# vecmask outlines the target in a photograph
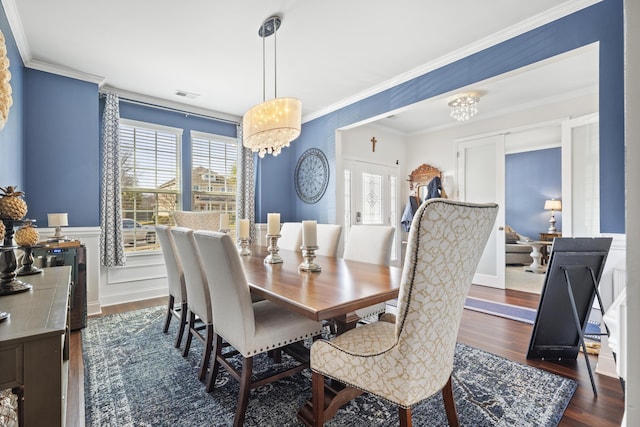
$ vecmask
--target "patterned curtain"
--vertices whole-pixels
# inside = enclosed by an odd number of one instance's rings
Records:
[[[249,219],[251,224],[250,231],[250,242],[254,244],[256,240],[255,229],[255,178],[254,153],[242,145],[243,135],[242,124],[237,124],[238,146],[238,162],[237,172],[238,182],[236,203],[237,215],[237,219]]]
[[[122,220],[120,180],[119,131],[119,99],[117,95],[107,92],[105,103],[102,127],[102,166],[101,189],[101,237],[100,241],[101,249],[101,264],[106,267],[123,266],[126,260],[122,235]]]

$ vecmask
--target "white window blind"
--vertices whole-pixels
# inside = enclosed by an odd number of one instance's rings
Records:
[[[121,119],[119,128],[120,136],[120,148],[121,182],[123,218],[132,220],[134,225],[130,228],[131,222],[126,220],[128,227],[123,228],[125,244],[128,250],[159,249],[153,228],[154,224],[172,224],[171,213],[178,208],[180,199],[180,150],[182,130],[163,126]]]

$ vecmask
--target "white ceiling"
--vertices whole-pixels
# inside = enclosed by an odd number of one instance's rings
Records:
[[[281,15],[283,23],[277,34],[277,96],[297,96],[302,102],[304,119],[310,119],[555,19],[596,2],[598,0],[483,0],[403,0],[393,3],[386,0],[257,0],[227,1],[111,0],[104,2],[93,0],[2,0],[25,66],[86,79],[107,87],[168,103],[182,103],[193,109],[223,113],[227,117],[240,117],[252,106],[262,101],[262,41],[257,32],[263,21],[271,15]],[[597,61],[593,63],[594,49],[580,55],[568,55],[564,60],[553,60],[526,73],[515,72],[507,78],[481,83],[469,89],[482,91],[480,112],[498,111],[502,106],[541,102],[540,98],[597,90]],[[450,123],[445,98],[425,102],[422,111],[397,113],[395,120],[385,119],[385,124],[408,134]],[[267,99],[273,98],[273,36],[266,40],[267,80]],[[199,94],[194,100],[175,95],[176,90]]]

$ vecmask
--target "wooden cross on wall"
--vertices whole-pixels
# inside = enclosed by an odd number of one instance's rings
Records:
[[[371,138],[372,146],[372,152],[375,152],[375,146],[378,141],[376,140],[375,136]]]

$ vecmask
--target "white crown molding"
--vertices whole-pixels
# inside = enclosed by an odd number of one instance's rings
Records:
[[[1,0],[8,21],[19,51],[21,57],[24,64],[26,64],[31,58],[30,50],[24,32],[21,20],[14,0]]]
[[[96,84],[99,86],[103,85],[106,79],[105,77],[79,71],[71,68],[55,65],[32,59],[31,61],[25,62],[25,67],[36,70],[50,73]]]
[[[138,103],[156,107],[160,107],[195,115],[237,123],[241,121],[242,117],[235,115],[207,109],[151,96],[103,85],[100,90],[101,93],[111,92],[117,95],[121,98]]]
[[[472,44],[408,71],[384,82],[313,113],[304,116],[301,122],[305,123],[362,100],[415,78],[493,46],[544,25],[600,2],[602,0],[574,0],[562,4],[535,16],[529,18],[513,26],[493,34]]]

